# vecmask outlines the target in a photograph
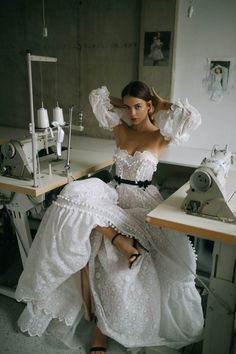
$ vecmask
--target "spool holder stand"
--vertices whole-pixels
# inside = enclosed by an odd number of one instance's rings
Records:
[[[27,62],[28,76],[29,88],[30,110],[31,122],[31,126],[30,130],[32,138],[32,153],[33,175],[33,187],[38,187],[37,182],[37,142],[35,128],[34,108],[33,97],[32,73],[32,62],[57,62],[57,58],[32,55],[28,52],[27,55]]]

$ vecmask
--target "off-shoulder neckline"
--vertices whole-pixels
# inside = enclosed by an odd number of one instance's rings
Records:
[[[117,151],[123,152],[124,153],[130,157],[131,158],[137,157],[135,156],[138,155],[149,155],[158,162],[159,160],[154,154],[154,153],[148,150],[142,150],[144,151],[136,150],[133,154],[129,153],[127,149],[122,149],[124,148],[117,147],[116,150]]]

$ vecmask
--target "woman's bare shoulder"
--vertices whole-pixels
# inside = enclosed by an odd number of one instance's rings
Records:
[[[119,125],[116,126],[113,130],[113,134],[117,144],[119,145],[124,143],[125,140],[126,142],[128,135],[129,127],[127,123],[123,121],[121,121]]]
[[[129,127],[127,123],[122,120],[121,120],[119,124],[113,129],[114,133],[124,132],[129,129]]]

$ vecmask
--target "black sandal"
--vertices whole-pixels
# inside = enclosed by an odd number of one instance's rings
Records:
[[[128,258],[129,262],[129,269],[131,269],[132,265],[137,261],[138,257],[142,256],[141,255],[141,253],[135,253],[129,256],[131,257]],[[131,262],[132,257],[134,257],[134,258]]]
[[[147,252],[148,253],[149,253],[148,249],[145,248],[138,240],[134,238],[133,247],[137,249],[137,251],[138,251],[138,247]],[[135,257],[135,259],[134,260],[130,262],[130,264],[129,268],[131,268],[133,264],[137,259],[137,258],[143,254],[139,253],[140,252],[132,254],[129,258],[130,261],[130,258]]]
[[[98,351],[103,352],[105,353],[106,352],[106,348],[104,347],[91,347],[90,350],[90,352],[100,352]]]
[[[112,237],[111,242],[113,244],[115,240],[118,236],[122,236],[122,234],[118,232],[119,233],[117,233]]]
[[[130,255],[128,259],[129,263],[129,268],[130,270],[132,266],[141,255],[142,254],[137,251],[139,253],[134,253]],[[122,233],[118,233],[120,232],[117,233],[112,237],[111,242],[113,245],[115,240],[118,236],[125,236],[121,234]],[[134,239],[133,244],[134,249],[137,243],[138,244],[140,245],[140,244],[135,242],[137,241]],[[135,258],[132,260],[130,259]]]

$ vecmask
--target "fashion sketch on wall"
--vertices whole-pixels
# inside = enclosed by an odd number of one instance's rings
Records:
[[[158,31],[154,32],[145,32],[144,43],[144,65],[147,66],[166,66],[169,64],[170,44],[171,32],[169,31]]]
[[[210,92],[210,98],[212,101],[219,102],[222,100],[223,96],[229,89],[229,82],[230,82],[233,60],[232,58],[225,58],[221,59],[217,58],[208,58],[208,69],[206,82],[208,91]]]

